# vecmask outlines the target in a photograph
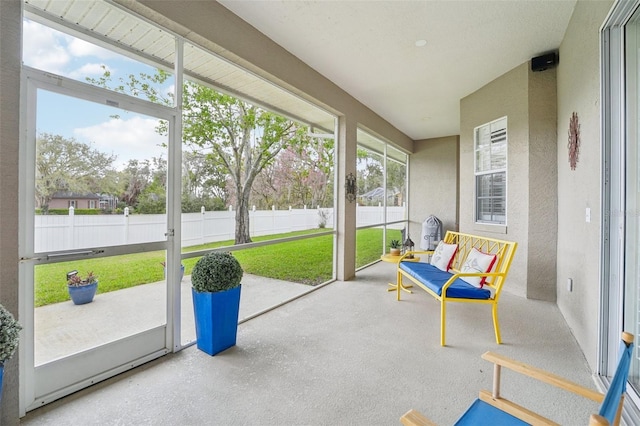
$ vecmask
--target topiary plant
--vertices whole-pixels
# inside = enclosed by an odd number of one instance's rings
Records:
[[[9,311],[5,307],[0,304],[0,367],[11,358],[19,342],[19,333],[22,327]]]
[[[239,286],[243,275],[243,270],[236,258],[229,252],[212,252],[207,254],[197,261],[192,271],[191,276],[192,287],[198,292],[216,292],[225,291]]]

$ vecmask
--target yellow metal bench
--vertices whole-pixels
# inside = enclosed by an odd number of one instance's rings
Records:
[[[446,302],[488,304],[492,306],[492,312],[496,341],[499,345],[501,341],[497,311],[499,299],[517,247],[518,243],[456,232],[448,231],[443,241],[449,244],[457,244],[457,250],[448,273],[426,264],[418,264],[414,262],[403,262],[404,257],[414,254],[432,254],[434,251],[409,251],[403,255],[398,263],[396,289],[398,301],[402,291],[412,292],[402,284],[405,277],[441,302],[441,345],[445,347]],[[490,272],[478,273],[461,272],[462,265],[473,247],[482,252],[497,255],[495,265]],[[487,277],[481,289],[476,289],[468,283],[469,288],[465,288],[466,283],[459,278],[472,276],[481,277]],[[437,276],[438,280],[433,277]]]

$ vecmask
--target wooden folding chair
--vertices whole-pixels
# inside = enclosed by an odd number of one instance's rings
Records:
[[[623,331],[619,354],[620,359],[614,377],[606,394],[595,391],[574,383],[554,374],[491,352],[484,353],[481,358],[494,363],[493,391],[481,390],[479,396],[454,425],[557,425],[555,422],[502,397],[500,393],[500,384],[501,368],[504,367],[516,372],[595,401],[601,403],[599,414],[592,414],[589,422],[589,426],[612,425],[619,425],[633,349],[634,335]],[[435,424],[422,414],[414,410],[410,410],[399,419],[404,426],[434,426]]]

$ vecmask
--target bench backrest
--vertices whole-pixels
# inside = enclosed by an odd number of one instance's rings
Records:
[[[476,235],[466,234],[448,230],[444,238],[444,242],[458,245],[458,249],[456,253],[451,267],[454,271],[459,272],[468,254],[474,246],[478,250],[485,253],[496,254],[497,258],[494,268],[492,268],[492,272],[502,274],[498,276],[487,276],[484,286],[491,286],[495,291],[494,297],[497,298],[499,295],[511,265],[517,246],[516,242],[505,241]]]

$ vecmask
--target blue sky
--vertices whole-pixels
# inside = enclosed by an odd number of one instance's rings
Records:
[[[100,151],[119,156],[115,165],[120,166],[130,159],[149,159],[154,156],[166,155],[166,149],[159,146],[167,138],[157,134],[154,129],[157,123],[156,119],[110,107],[72,98],[42,90],[38,92],[37,131],[56,134],[89,144]],[[92,44],[25,19],[24,23],[23,60],[26,65],[84,82],[87,77],[97,78],[103,75],[105,66],[111,72],[114,80],[143,71],[152,74],[153,68]],[[161,88],[166,91],[173,90],[171,85]]]

